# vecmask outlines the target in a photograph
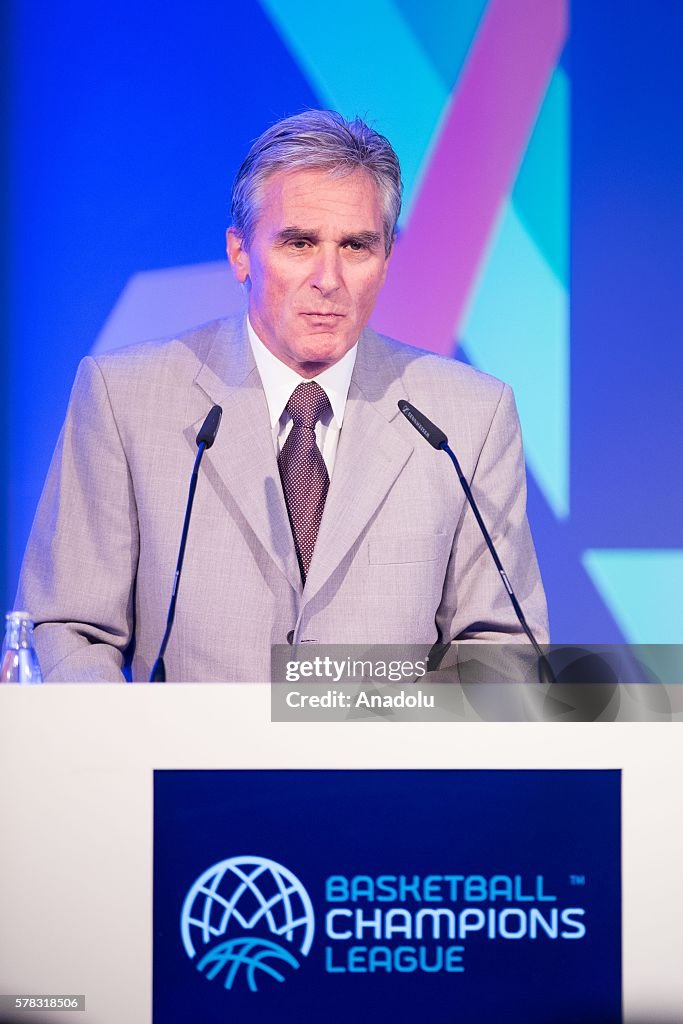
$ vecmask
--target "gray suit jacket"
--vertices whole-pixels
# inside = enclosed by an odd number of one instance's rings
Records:
[[[17,604],[36,618],[36,645],[46,678],[66,680],[120,680],[125,650],[134,642],[133,678],[147,679],[164,631],[198,429],[214,402],[224,407],[216,444],[203,458],[172,637],[166,656],[168,680],[269,680],[271,645],[294,640],[323,643],[430,644],[461,640],[524,641],[490,556],[446,457],[423,441],[396,408],[405,397],[447,431],[531,627],[542,642],[547,638],[545,600],[525,513],[525,477],[519,425],[510,388],[462,364],[398,344],[366,328],[360,340],[334,470],[309,576],[302,586],[273,445],[266,402],[242,319],[215,322],[171,340],[134,346],[82,362],[26,552]]]

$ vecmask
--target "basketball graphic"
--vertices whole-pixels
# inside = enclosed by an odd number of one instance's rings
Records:
[[[220,862],[207,869],[192,885],[186,896],[181,913],[181,936],[186,953],[208,980],[221,980],[226,989],[231,989],[240,977],[252,992],[257,991],[261,983],[270,979],[282,982],[290,971],[298,969],[300,958],[307,956],[311,948],[315,926],[313,908],[306,890],[292,872],[274,861],[259,856],[237,856]]]

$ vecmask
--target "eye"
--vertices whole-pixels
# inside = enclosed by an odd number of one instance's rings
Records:
[[[356,252],[361,252],[366,249],[366,245],[362,242],[358,240],[350,240],[347,244],[347,246],[351,251]]]
[[[290,247],[296,250],[302,250],[308,247],[309,243],[307,239],[301,238],[297,239],[291,239],[289,242]]]

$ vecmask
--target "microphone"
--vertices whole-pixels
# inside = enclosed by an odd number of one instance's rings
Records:
[[[447,435],[436,426],[422,413],[406,400],[399,400],[398,408],[414,427],[435,449],[445,451],[453,463],[467,500],[474,514],[489,551],[492,557],[519,622],[539,658],[539,675],[547,681],[555,682],[554,674],[546,657],[526,621],[521,607],[503,567],[457,458],[449,445]]]
[[[211,448],[216,438],[222,415],[222,407],[214,405],[207,416],[196,438],[198,449],[190,481],[189,492],[172,592],[167,618],[166,628],[161,644],[158,656],[151,673],[149,682],[166,682],[164,656],[171,632],[173,624],[178,591],[195,492],[197,484],[198,474],[204,451]]]
[[[403,414],[412,424],[435,449],[445,449],[448,444],[447,436],[426,417],[406,400],[399,400],[398,405],[399,409]]]
[[[216,438],[222,415],[222,408],[218,405],[214,405],[209,412],[197,436],[196,441],[197,447],[204,445],[204,451],[211,448]]]

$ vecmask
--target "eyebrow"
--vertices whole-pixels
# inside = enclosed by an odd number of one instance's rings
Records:
[[[276,234],[275,241],[279,243],[284,243],[298,239],[305,239],[314,243],[319,241],[319,232],[315,230],[309,230],[295,226],[287,226]],[[381,245],[382,239],[381,233],[370,231],[360,231],[343,236],[340,241],[341,245],[353,242],[361,243],[371,248]]]
[[[362,231],[357,233],[352,233],[342,239],[342,244],[345,244],[349,242],[359,242],[371,248],[380,245],[382,241],[381,233],[369,231]]]

